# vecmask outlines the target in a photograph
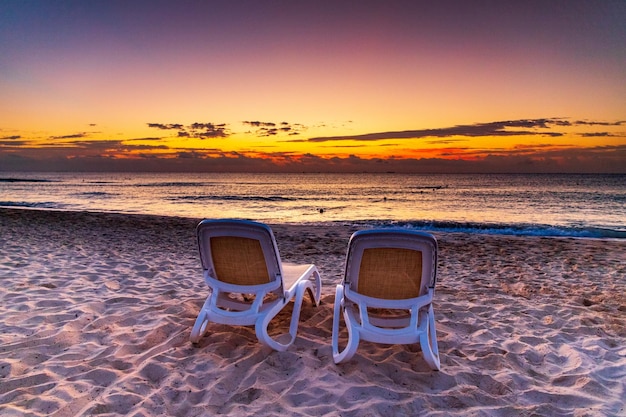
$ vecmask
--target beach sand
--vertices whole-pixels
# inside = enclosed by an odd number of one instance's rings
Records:
[[[197,253],[194,229],[199,219],[8,209],[0,210],[0,416],[160,415],[183,416],[217,415],[372,416],[417,415],[500,416],[523,415],[577,416],[626,415],[626,242],[614,240],[500,236],[436,233],[439,244],[439,278],[435,294],[435,310],[442,367],[439,372],[428,369],[418,345],[385,345],[362,342],[352,360],[339,366],[333,363],[330,344],[334,290],[341,277],[347,244],[354,227],[272,225],[284,261],[316,263],[323,278],[322,304],[317,308],[305,297],[297,340],[286,352],[275,352],[258,344],[253,328],[210,324],[208,333],[196,347],[189,342],[189,333],[207,293]],[[277,317],[275,329],[287,329],[289,315],[287,310]]]

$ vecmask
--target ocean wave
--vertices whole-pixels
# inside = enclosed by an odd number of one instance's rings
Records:
[[[0,201],[0,207],[5,207],[28,208],[52,209],[61,209],[64,207],[57,203],[51,202],[20,202]]]
[[[135,184],[132,186],[139,187],[160,187],[167,188],[172,187],[176,188],[181,187],[199,187],[219,185],[230,185],[223,182],[217,181],[164,181],[162,182],[147,182]],[[257,186],[260,184],[258,182],[254,182],[238,181],[237,184],[239,186],[246,185]],[[281,185],[285,184],[281,182],[277,182],[273,183],[264,181],[262,186]]]
[[[227,201],[267,201],[274,202],[297,201],[296,198],[277,196],[243,196],[229,195],[223,196],[211,195],[206,196],[183,196],[169,197],[168,200],[171,201],[188,201],[193,202],[207,200],[216,201],[220,200]]]
[[[114,194],[109,193],[105,192],[95,191],[93,192],[85,192],[77,193],[73,194],[73,196],[82,197],[108,197],[116,195]]]
[[[204,181],[200,182],[188,182],[183,181],[179,182],[149,182],[132,185],[135,187],[165,187],[163,188],[172,187],[201,187],[209,185],[214,185],[218,183],[212,182],[208,182]]]
[[[99,181],[83,181],[84,183],[89,184],[121,184],[121,182],[113,181],[97,180]]]
[[[166,188],[171,187],[199,187],[219,185],[230,185],[219,181],[214,181],[207,180],[203,181],[173,181],[151,182],[146,182],[142,183],[134,184],[134,186],[139,187],[162,187]],[[252,182],[238,181],[237,184],[238,186],[247,185],[258,185],[258,182]],[[263,183],[264,186],[272,185],[272,183]],[[282,183],[275,183],[275,185],[282,185]]]
[[[9,177],[11,178],[0,178],[0,182],[14,183],[19,182],[39,183],[54,182],[58,182],[58,181],[47,179],[40,179],[20,178],[15,178]]]
[[[507,224],[439,221],[408,221],[404,222],[390,221],[365,221],[351,223],[361,226],[386,228],[391,227],[398,227],[423,230],[434,232],[489,234],[524,236],[557,237],[603,238],[626,239],[626,230],[621,230],[609,228],[595,227],[561,226],[537,224]]]

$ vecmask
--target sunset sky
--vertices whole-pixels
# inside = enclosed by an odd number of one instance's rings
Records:
[[[626,172],[626,1],[464,1],[110,1],[52,1],[0,0],[0,171],[33,170],[191,171],[514,172]]]

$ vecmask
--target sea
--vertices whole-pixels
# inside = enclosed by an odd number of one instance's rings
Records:
[[[272,223],[315,225],[349,224],[365,227],[402,227],[437,232],[458,232],[492,234],[625,239],[626,235],[626,175],[558,174],[409,174],[387,173],[378,174],[292,173],[271,174],[236,173],[35,173],[0,172],[0,207],[141,214],[195,218],[240,218]]]

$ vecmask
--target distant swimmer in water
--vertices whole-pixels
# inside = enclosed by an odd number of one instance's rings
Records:
[[[324,213],[324,209],[322,208],[320,208],[319,211],[320,214],[323,214]]]

